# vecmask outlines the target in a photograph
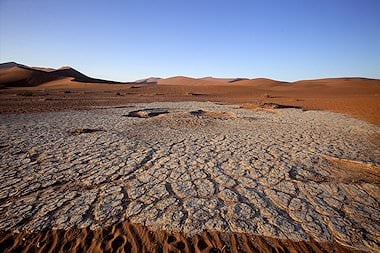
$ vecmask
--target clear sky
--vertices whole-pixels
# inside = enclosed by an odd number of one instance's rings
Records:
[[[24,0],[0,0],[0,62],[14,61],[31,66],[58,67],[66,64],[90,76],[121,81],[128,81],[151,76],[165,77],[179,75],[198,77],[210,76],[221,77],[264,77],[287,81],[325,77],[356,76],[380,78],[380,0],[200,0],[162,0],[78,1]]]

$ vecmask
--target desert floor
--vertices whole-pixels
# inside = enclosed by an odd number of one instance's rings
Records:
[[[380,124],[380,81],[350,80],[345,83],[344,79],[333,80],[325,80],[319,81],[303,81],[292,83],[280,83],[257,85],[230,84],[210,85],[125,85],[98,84],[61,81],[56,81],[34,87],[25,87],[5,89],[0,89],[0,113],[35,112],[88,109],[98,106],[116,106],[134,102],[207,101],[241,105],[247,108],[254,108],[261,107],[272,108],[272,104],[276,104],[301,107],[307,110],[326,110],[350,115],[378,125]]]
[[[378,251],[380,247],[379,235],[380,211],[379,103],[377,86],[369,86],[364,89],[342,89],[335,86],[321,89],[319,85],[303,88],[290,86],[265,88],[245,86],[109,85],[75,83],[66,86],[58,84],[54,85],[0,90],[0,158],[1,162],[0,223],[1,234],[0,247],[6,251],[90,251],[188,251],[207,252],[276,251],[331,252]]]

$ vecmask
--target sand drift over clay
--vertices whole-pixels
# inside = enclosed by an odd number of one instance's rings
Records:
[[[152,228],[183,232],[190,235],[207,230],[223,232],[238,232],[294,240],[335,241],[360,250],[379,249],[380,218],[379,199],[379,149],[369,141],[372,134],[379,133],[378,127],[343,115],[327,112],[286,109],[267,111],[244,110],[238,107],[202,102],[170,103],[133,104],[129,107],[102,109],[87,111],[8,115],[0,115],[0,229],[39,231],[46,228],[105,227],[126,219]],[[364,176],[356,171],[364,168]]]

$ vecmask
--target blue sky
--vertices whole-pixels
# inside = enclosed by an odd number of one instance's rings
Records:
[[[165,77],[179,75],[198,77],[210,76],[221,77],[264,77],[288,81],[326,77],[357,76],[380,78],[380,0],[374,0],[221,0],[146,0],[100,1],[0,0],[0,62],[14,61],[31,66],[59,67],[65,65],[69,65],[90,76],[123,81],[128,81],[151,76]]]

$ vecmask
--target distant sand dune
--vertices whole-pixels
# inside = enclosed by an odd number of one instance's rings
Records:
[[[73,81],[81,82],[94,83],[121,83],[119,82],[110,81],[99,79],[91,78],[70,67],[64,67],[56,70],[49,68],[30,67],[12,62],[8,63],[0,64],[0,85],[3,85],[7,87],[30,86],[37,86],[49,82],[59,80],[64,78],[71,77]]]

